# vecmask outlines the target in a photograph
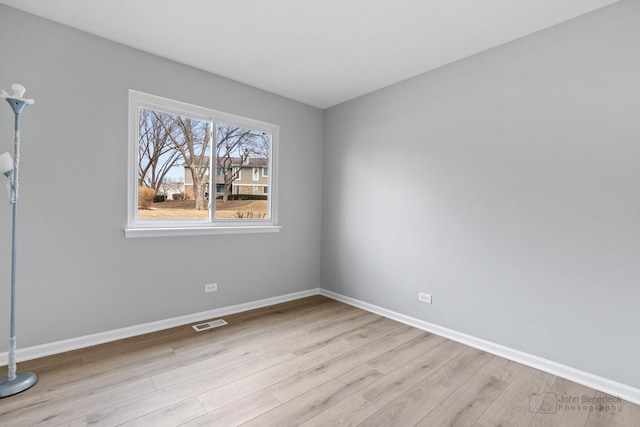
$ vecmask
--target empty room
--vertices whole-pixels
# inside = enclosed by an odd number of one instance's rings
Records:
[[[640,47],[640,0],[342,0],[315,1],[0,0],[0,167],[1,171],[0,218],[0,426],[27,426],[625,426],[640,426]]]

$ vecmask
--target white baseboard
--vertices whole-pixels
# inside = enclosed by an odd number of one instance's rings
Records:
[[[302,291],[241,304],[219,308],[192,314],[143,324],[119,329],[45,344],[24,348],[17,348],[16,353],[16,361],[20,362],[74,350],[153,332],[223,316],[281,303],[301,298],[319,294],[319,288]],[[8,353],[4,352],[0,354],[0,366],[8,364]]]
[[[408,325],[487,352],[557,376],[620,398],[633,403],[640,405],[640,389],[636,388],[583,371],[546,359],[504,346],[443,327],[371,304],[324,289],[320,289],[319,293],[327,297]]]
[[[324,289],[315,288],[308,290],[226,307],[119,329],[26,348],[19,348],[16,352],[16,360],[20,362],[78,349],[192,323],[281,303],[319,294],[353,306],[400,322],[522,364],[566,379],[640,405],[640,389],[633,387],[530,354],[446,328],[374,305]],[[0,354],[0,365],[6,365],[8,357],[7,351]]]

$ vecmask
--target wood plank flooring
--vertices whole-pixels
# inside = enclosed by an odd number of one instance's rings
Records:
[[[0,400],[0,426],[260,426],[517,426],[627,426],[640,427],[640,407],[624,401],[606,402],[610,397],[580,385],[320,296],[316,296],[225,317],[229,325],[196,333],[189,325],[22,363],[17,370],[37,372],[40,381],[29,391]],[[603,404],[564,403],[557,400],[562,397],[580,400],[589,399]]]

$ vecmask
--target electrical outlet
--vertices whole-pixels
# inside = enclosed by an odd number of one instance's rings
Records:
[[[204,292],[206,293],[215,292],[218,290],[218,286],[217,283],[213,283],[211,284],[205,284],[204,287]]]
[[[420,292],[418,294],[418,300],[425,303],[430,304],[432,304],[432,295]]]

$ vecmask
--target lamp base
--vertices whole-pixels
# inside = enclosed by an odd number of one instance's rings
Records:
[[[29,372],[18,373],[13,381],[9,381],[7,376],[0,378],[0,398],[2,398],[17,394],[29,388],[35,384],[38,380],[37,376],[33,373]]]

